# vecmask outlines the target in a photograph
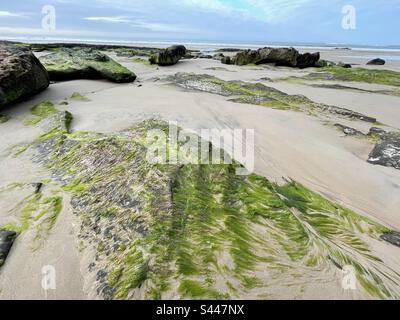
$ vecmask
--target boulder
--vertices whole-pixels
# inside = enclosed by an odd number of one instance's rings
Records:
[[[218,53],[214,54],[213,58],[214,60],[218,60],[220,61],[226,56],[222,53]]]
[[[339,67],[346,68],[352,68],[351,64],[340,62],[336,65]]]
[[[336,63],[331,61],[321,59],[315,63],[315,67],[331,67],[336,66]]]
[[[375,165],[380,165],[390,167],[392,167],[396,169],[400,169],[400,137],[390,134],[386,134],[381,142],[377,144],[370,154],[369,153],[368,162]]]
[[[6,259],[11,248],[16,237],[16,232],[14,231],[4,230],[0,230],[0,267],[3,265]]]
[[[385,65],[386,61],[385,63],[385,60],[378,58],[372,60],[368,62],[367,61],[367,65]]]
[[[34,55],[28,46],[26,46],[19,44],[11,44],[4,42],[0,44],[0,107],[8,104],[34,95],[46,89],[49,85],[49,77],[47,71],[40,62]]]
[[[300,54],[297,58],[297,67],[303,69],[303,68],[314,67],[320,59],[320,53],[318,52],[314,53],[308,53]]]
[[[225,56],[221,59],[221,63],[224,64],[228,64],[226,65],[232,64],[231,58],[229,56]]]
[[[310,53],[300,54],[296,49],[292,48],[270,48],[266,47],[261,49],[255,50],[249,50],[240,52],[235,55],[232,59],[233,64],[239,65],[256,64],[256,65],[268,63],[273,63],[278,66],[283,66],[303,68],[314,67],[320,58],[320,53]]]
[[[99,51],[91,48],[60,48],[53,53],[39,58],[47,70],[52,81],[62,81],[80,79],[106,79],[113,82],[120,83],[126,83],[135,81],[137,75]]]
[[[182,45],[175,45],[163,50],[162,50],[156,54],[151,56],[149,60],[151,64],[156,64],[160,66],[170,66],[176,64],[180,59],[186,55],[186,48]]]
[[[381,239],[398,247],[400,247],[400,232],[393,231],[384,234],[380,237]]]

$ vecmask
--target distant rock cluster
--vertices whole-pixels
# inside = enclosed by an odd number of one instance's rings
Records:
[[[221,61],[226,64],[244,65],[253,64],[259,65],[260,64],[273,63],[278,66],[284,66],[302,68],[315,67],[320,58],[319,52],[313,53],[308,53],[300,54],[296,49],[292,48],[271,48],[267,47],[256,50],[248,50],[239,52],[231,58]]]

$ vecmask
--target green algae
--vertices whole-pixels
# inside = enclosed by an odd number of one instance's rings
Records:
[[[239,298],[268,286],[271,279],[279,279],[283,273],[294,280],[300,278],[306,283],[314,280],[313,276],[348,265],[355,268],[358,281],[363,290],[373,298],[399,298],[400,275],[386,265],[376,253],[371,251],[369,241],[380,241],[380,235],[387,232],[387,228],[332,201],[294,181],[279,185],[255,174],[239,177],[235,173],[239,164],[153,164],[145,160],[148,146],[144,137],[150,129],[168,130],[168,125],[162,122],[151,120],[141,123],[124,132],[111,134],[100,134],[85,132],[68,133],[59,131],[50,132],[35,141],[40,145],[56,138],[51,155],[44,163],[49,169],[60,174],[65,183],[64,190],[72,194],[75,212],[82,221],[82,237],[97,245],[97,255],[101,268],[107,272],[107,299],[129,299],[138,294],[143,298],[162,299],[178,293],[180,298],[213,299]],[[234,90],[255,90],[239,88],[233,83]],[[262,276],[266,269],[269,277]]]
[[[139,63],[144,65],[149,66],[151,65],[148,59],[143,58],[139,57],[135,57],[131,59],[130,60],[135,63]]]
[[[90,99],[78,92],[74,92],[71,96],[71,99],[77,100],[79,101],[86,102],[90,101]]]
[[[386,85],[394,87],[400,87],[400,72],[387,70],[380,70],[360,68],[325,67],[318,69],[318,72],[308,74],[308,75],[300,77],[295,76],[277,79],[281,81],[287,81],[300,84],[307,84],[311,81],[329,81],[352,82],[359,82],[373,84]],[[339,85],[337,85],[331,88],[345,90],[355,90],[359,92],[374,93],[398,96],[400,91],[396,88],[389,90],[368,90]],[[313,86],[318,86],[314,84],[310,84]],[[326,85],[328,88],[332,86]]]
[[[132,82],[136,79],[136,75],[128,69],[100,52],[89,48],[84,49],[74,48],[61,48],[46,56],[41,57],[41,61],[48,72],[51,79],[57,81],[76,79],[96,79],[103,78],[117,83],[126,82]]]
[[[345,108],[317,103],[301,95],[291,95],[271,87],[266,86],[262,83],[254,83],[239,81],[227,81],[205,74],[183,73],[178,73],[173,76],[166,79],[173,82],[178,86],[188,89],[202,91],[229,97],[233,97],[229,101],[240,103],[245,103],[283,110],[289,110],[299,112],[304,112],[311,116],[319,117],[327,114],[327,113],[342,117],[375,123],[376,119]]]
[[[116,299],[127,299],[131,290],[140,287],[143,282],[147,279],[148,263],[144,257],[142,252],[133,243],[130,248],[124,250],[120,250],[117,256],[112,260],[111,264],[117,266],[108,276],[110,286],[116,289],[115,294]]]
[[[0,124],[4,123],[10,120],[10,117],[6,115],[0,114]]]
[[[57,195],[45,195],[40,192],[33,192],[24,198],[11,209],[10,213],[16,216],[16,220],[7,224],[2,226],[2,228],[20,233],[24,232],[33,227],[36,229],[34,240],[36,242],[47,238],[53,229],[55,225],[59,215],[62,210],[62,197]],[[15,183],[1,189],[1,192],[7,192],[15,189],[32,188],[29,184],[20,183]]]
[[[57,113],[58,111],[55,107],[53,103],[49,101],[44,101],[32,107],[31,110],[32,117],[29,118],[24,121],[25,126],[26,125],[35,125],[37,124],[51,115]]]
[[[347,81],[363,82],[395,86],[400,86],[400,72],[393,71],[387,70],[382,70],[359,68],[353,68],[329,67],[318,69],[322,72],[328,72],[333,74],[337,78]]]

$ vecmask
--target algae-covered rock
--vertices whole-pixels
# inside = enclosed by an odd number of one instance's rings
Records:
[[[180,59],[186,55],[186,48],[182,45],[175,45],[163,50],[162,50],[154,55],[151,56],[149,60],[151,64],[156,64],[160,66],[170,66],[176,64]]]
[[[385,60],[378,58],[372,60],[368,62],[367,61],[367,65],[385,65],[386,61],[385,63]]]
[[[15,231],[3,230],[0,229],[0,268],[4,264],[10,250],[16,237],[16,233]]]
[[[328,105],[320,103],[316,103],[304,96],[300,95],[290,95],[271,87],[269,87],[261,83],[251,83],[240,81],[226,81],[206,74],[178,73],[166,79],[183,88],[202,91],[230,97],[237,96],[229,101],[240,103],[248,103],[278,109],[298,111],[302,111],[314,115],[321,113],[328,113],[343,117],[374,123],[376,122],[376,119],[348,109],[336,106]]]
[[[362,137],[366,135],[365,134],[358,130],[341,124],[335,124],[335,127],[342,131],[345,135],[354,136],[358,136]]]
[[[0,107],[7,104],[32,96],[46,89],[49,85],[49,77],[46,70],[42,65],[38,59],[34,56],[29,47],[21,45],[11,44],[3,42],[0,45]]]
[[[10,117],[6,115],[0,114],[0,124],[3,123],[7,122],[10,118]]]
[[[229,65],[230,64],[232,64],[231,58],[228,56],[223,56],[225,57],[221,58],[221,63]]]
[[[99,297],[106,299],[221,299],[255,297],[260,290],[269,291],[272,279],[277,280],[270,294],[278,292],[283,296],[293,296],[293,288],[286,285],[295,281],[311,285],[340,281],[332,261],[341,266],[350,265],[356,270],[361,289],[368,296],[378,298],[399,298],[399,275],[385,264],[369,246],[370,240],[379,241],[381,235],[390,230],[292,181],[280,186],[258,175],[238,176],[235,171],[242,166],[236,162],[213,164],[204,157],[200,163],[193,162],[195,155],[187,156],[184,140],[178,143],[171,140],[169,131],[173,130],[179,135],[183,130],[161,121],[149,120],[137,124],[124,131],[105,134],[85,132],[46,134],[37,142],[35,151],[47,156],[34,158],[53,171],[53,176],[63,184],[63,189],[71,194],[73,210],[81,224],[78,238],[95,251],[95,258],[88,263],[88,271],[93,274],[94,286]],[[165,162],[153,162],[147,153],[155,146],[166,144],[172,148],[166,154]],[[191,139],[197,137],[199,146],[205,144],[210,153],[217,150],[211,144],[192,133]],[[158,137],[165,133],[165,140],[149,139],[148,134],[155,131]],[[176,162],[174,154],[182,154],[186,160]],[[244,90],[250,90],[248,85],[236,84]]]
[[[89,48],[60,48],[52,53],[40,58],[48,72],[51,80],[56,81],[60,81],[80,79],[106,79],[113,82],[121,83],[132,82],[136,80],[136,75],[132,72],[107,56],[99,51]]]
[[[314,53],[309,53],[299,54],[297,58],[297,62],[296,67],[300,68],[301,69],[305,68],[318,66],[317,64],[320,59],[320,53],[318,52]]]

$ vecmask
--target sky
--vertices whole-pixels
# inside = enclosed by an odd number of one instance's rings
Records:
[[[400,0],[28,0],[0,0],[0,39],[70,39],[143,42],[142,41],[239,43],[248,44],[257,43],[336,44],[379,45],[400,45]]]

